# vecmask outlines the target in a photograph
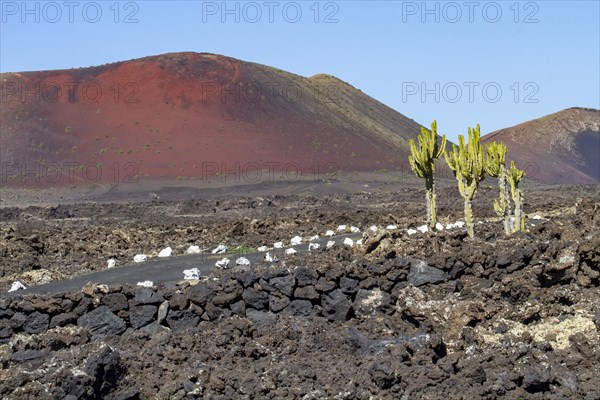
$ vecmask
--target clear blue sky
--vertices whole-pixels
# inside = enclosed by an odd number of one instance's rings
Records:
[[[468,127],[480,122],[484,133],[532,119],[573,106],[600,108],[600,1],[473,1],[441,2],[403,1],[284,1],[228,2],[224,8],[222,1],[144,1],[130,2],[100,1],[74,1],[71,6],[63,1],[26,2],[1,0],[0,71],[5,72],[57,69],[90,66],[176,51],[212,52],[272,66],[305,76],[326,73],[337,76],[391,107],[425,125],[436,119],[441,132],[453,140]]]

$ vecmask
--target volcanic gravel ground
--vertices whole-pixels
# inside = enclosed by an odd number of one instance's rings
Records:
[[[169,245],[180,254],[192,243],[208,249],[218,244],[254,247],[293,237],[320,234],[341,224],[353,224],[365,230],[363,247],[323,250],[309,260],[299,257],[287,263],[287,268],[303,267],[340,288],[352,279],[361,289],[385,293],[368,312],[356,308],[358,292],[347,287],[343,295],[356,306],[344,318],[306,317],[244,311],[203,318],[192,329],[179,330],[156,324],[152,330],[129,328],[112,336],[97,337],[81,324],[66,323],[36,333],[37,322],[50,318],[33,313],[27,302],[50,303],[50,297],[38,296],[0,300],[0,316],[11,322],[16,314],[28,315],[26,320],[7,325],[0,349],[0,397],[9,399],[80,398],[132,399],[160,398],[380,399],[528,398],[537,399],[600,399],[600,198],[598,186],[537,187],[525,192],[525,212],[543,219],[527,221],[528,232],[505,237],[500,221],[495,220],[490,204],[497,191],[491,188],[478,193],[474,206],[475,219],[486,221],[475,226],[476,240],[467,239],[464,229],[408,236],[403,229],[424,223],[423,191],[407,190],[392,194],[361,193],[323,196],[290,196],[178,202],[157,202],[127,205],[97,204],[1,210],[2,291],[16,278],[33,285],[41,270],[52,280],[105,268],[107,259],[113,257],[120,263],[129,263],[135,253],[154,253]],[[439,219],[445,224],[461,218],[463,203],[454,188],[441,188],[438,194]],[[76,309],[84,303],[90,310],[97,292],[62,294],[63,307]],[[171,303],[189,284],[158,288]],[[366,232],[372,223],[382,227],[395,223],[402,229],[396,232]],[[130,293],[134,288],[116,287],[110,290]]]

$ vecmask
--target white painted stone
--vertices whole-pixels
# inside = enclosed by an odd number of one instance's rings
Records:
[[[461,228],[466,224],[462,221],[456,221],[455,223],[451,223],[446,225],[446,228],[447,230],[457,228]]]
[[[184,276],[184,280],[198,280],[199,278],[199,272],[198,268],[191,268],[193,269],[184,270],[183,272]]]
[[[260,252],[265,252],[269,250],[269,248],[268,247],[263,245],[264,246],[261,246],[256,250]]]
[[[543,218],[539,215],[536,215],[531,218],[534,220],[540,220]]]
[[[221,244],[216,247],[216,248],[212,250],[212,254],[221,254],[226,253],[228,249],[227,246]]]
[[[271,255],[268,251],[265,255],[265,260],[268,262],[274,263],[278,262],[278,258],[275,255],[271,256]]]
[[[145,281],[139,282],[138,281],[137,286],[148,287],[152,287],[154,285],[152,281],[147,280]]]
[[[22,283],[20,281],[16,281],[12,283],[11,287],[8,291],[8,292],[12,292],[20,290],[25,290],[26,288],[26,286]]]
[[[148,257],[144,254],[138,254],[134,256],[134,262],[139,263],[147,261]]]
[[[230,261],[227,257],[224,258],[216,262],[215,265],[217,268],[221,268],[225,269],[229,267]]]
[[[291,239],[290,244],[292,246],[296,246],[301,244],[302,242],[302,238],[300,236],[296,236]]]
[[[97,291],[103,294],[108,294],[110,291],[109,286],[105,284],[101,284],[97,285]]]
[[[158,255],[159,258],[171,257],[172,253],[173,252],[171,247],[167,247],[167,248],[161,250]]]
[[[186,252],[188,254],[198,254],[201,252],[200,247],[196,245],[191,245],[193,246],[189,246]]]
[[[110,269],[115,267],[116,265],[116,260],[111,258],[107,260],[107,268]]]
[[[360,231],[360,229],[358,227],[352,226],[350,228],[351,233],[359,233]]]
[[[345,238],[343,242],[344,245],[349,247],[353,247],[354,245],[354,241],[350,238]]]
[[[278,242],[274,243],[274,248],[280,249],[283,248],[283,241]]]
[[[311,242],[314,242],[319,240],[319,235],[315,235],[309,238],[310,243]]]
[[[362,237],[361,239],[357,240],[355,244],[359,246],[362,246],[363,242],[363,241]]]
[[[335,232],[332,230],[327,230],[325,234],[326,237],[330,237],[335,235]]]
[[[285,251],[286,256],[287,255],[293,255],[297,253],[297,251],[295,249],[291,248],[287,249]]]
[[[398,226],[396,225],[388,225],[386,228],[386,230],[397,230],[398,228]]]
[[[370,230],[373,232],[377,232],[378,228],[376,225],[372,225],[369,229]]]
[[[335,241],[328,241],[326,245],[326,248],[329,249],[335,245]]]
[[[310,251],[314,250],[319,249],[320,246],[319,243],[310,243],[309,242],[308,251]]]
[[[337,229],[337,232],[345,232],[347,227],[347,225],[339,225]]]
[[[440,223],[438,221],[435,226],[436,230],[440,231],[444,230],[444,226]]]
[[[413,235],[417,233],[417,230],[409,228],[407,231],[407,233],[409,236]]]
[[[428,231],[428,227],[427,225],[424,225],[417,227],[417,230],[422,233],[426,233]]]
[[[239,257],[236,261],[236,265],[241,266],[250,266],[251,264],[249,260],[245,257]]]

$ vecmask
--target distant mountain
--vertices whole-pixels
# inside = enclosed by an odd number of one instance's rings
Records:
[[[600,184],[600,109],[570,108],[565,110],[514,126],[496,131],[484,136],[482,141],[503,141],[508,147],[508,158],[514,160],[519,167],[526,170],[528,174],[527,178],[543,183]]]
[[[307,78],[270,67],[213,54],[173,53],[87,68],[65,70],[0,74],[3,91],[2,107],[0,111],[0,160],[10,178],[2,184],[24,186],[92,181],[107,182],[135,175],[144,178],[186,178],[246,171],[247,177],[255,177],[262,171],[283,171],[294,176],[297,168],[310,177],[338,168],[345,171],[394,168],[406,163],[409,150],[407,139],[418,136],[420,125],[335,77],[322,74]],[[42,178],[33,180],[37,168]],[[57,165],[63,176],[56,176]],[[29,174],[23,182],[23,173]]]

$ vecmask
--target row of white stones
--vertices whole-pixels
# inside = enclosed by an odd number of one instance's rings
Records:
[[[265,253],[264,260],[271,263],[276,263],[279,261],[276,255],[271,255],[270,251],[274,249],[283,249],[285,246],[283,241],[279,241],[274,243],[272,248],[262,245],[257,250]],[[308,238],[308,250],[309,252],[320,248],[320,244],[315,242],[321,238],[317,235]],[[350,232],[351,233],[360,233],[360,228],[353,226],[339,225],[337,229],[338,233]],[[189,270],[184,270],[184,279],[197,279],[199,272],[197,268]],[[343,245],[349,247],[358,246],[362,245],[363,239],[355,241],[348,237],[343,240]],[[408,235],[413,235],[418,232],[425,233],[430,229],[427,225],[419,226],[416,230],[410,228],[406,230]],[[214,264],[218,268],[228,268],[231,262],[226,256]],[[290,241],[290,246],[297,246],[302,244],[303,240],[301,236],[294,236]],[[236,260],[235,265],[242,266],[250,265],[250,261],[246,257],[241,257]],[[446,229],[462,228],[465,223],[461,221],[446,225]],[[292,247],[285,249],[284,254],[288,256],[296,254],[297,250]],[[213,254],[218,254],[222,252],[226,252],[226,247],[221,245],[212,251]],[[329,240],[325,246],[328,250],[337,243],[333,240]],[[395,225],[388,225],[385,230],[392,231],[400,229]],[[331,237],[335,235],[334,230],[328,230],[324,233],[326,237]],[[373,232],[377,232],[379,229],[375,224],[368,228]],[[443,224],[437,223],[436,230],[440,231],[444,229]]]
[[[263,245],[257,249],[260,252],[266,252],[265,257],[265,261],[273,263],[278,262],[277,256],[270,254],[269,250],[276,249],[281,249],[285,246],[283,240],[273,244],[273,249]],[[448,224],[445,226],[438,222],[435,227],[436,231],[448,230],[464,227],[465,223],[462,220],[457,222]],[[340,225],[336,228],[337,233],[359,233],[361,231],[358,227],[350,225]],[[406,229],[407,234],[411,236],[418,233],[424,233],[428,232],[430,228],[426,225],[422,225],[415,229],[411,228]],[[319,243],[312,243],[319,240],[319,236],[315,235],[307,239],[309,243],[308,251],[316,250],[320,247]],[[184,279],[198,279],[199,273],[197,268],[184,271]],[[159,252],[158,258],[172,257],[173,253],[172,247],[166,247]],[[21,281],[14,281],[8,292],[27,289]],[[228,247],[222,244],[220,244],[210,252],[213,254],[223,254],[228,251]],[[343,245],[350,247],[362,244],[362,238],[355,242],[350,238],[344,238]],[[147,261],[149,257],[145,254],[136,254],[132,260],[136,263],[141,263]],[[190,245],[185,254],[200,254],[201,250],[199,246],[195,245]],[[224,258],[216,262],[216,266],[220,268],[227,268],[230,263],[230,259]],[[294,236],[290,241],[290,246],[297,246],[303,243],[303,239],[299,236]],[[236,265],[250,265],[250,261],[246,257],[241,257],[236,260]],[[110,269],[116,267],[116,260],[112,258],[107,260],[107,268]],[[388,231],[396,231],[400,229],[397,225],[390,224],[384,228]],[[298,252],[293,248],[287,248],[284,253],[286,255],[292,255]],[[324,237],[333,237],[336,233],[334,230],[326,230]],[[138,286],[153,286],[152,280],[151,281],[138,282]],[[335,245],[335,241],[331,240],[326,243],[326,248],[329,249]],[[368,229],[373,232],[377,232],[379,229],[376,225],[372,225]],[[543,219],[540,215],[536,215],[531,218],[536,221]],[[479,220],[479,224],[484,223]]]
[[[360,233],[361,231],[359,227],[346,225],[339,225],[336,230],[326,230],[324,237],[331,237],[338,233]],[[257,249],[260,252],[267,252],[272,249],[284,249],[285,245],[284,241],[279,241],[274,243],[271,249],[265,245],[261,246]],[[317,243],[313,243],[320,239],[319,235],[314,235],[307,239],[309,243],[308,250],[310,251],[318,249],[321,246]],[[426,233],[429,229],[428,225],[422,225],[414,229],[410,228],[406,230],[408,235],[413,235],[419,232]],[[159,252],[158,258],[172,257],[173,253],[172,247],[166,247]],[[225,245],[221,244],[211,250],[211,254],[223,254],[227,252],[229,248]],[[301,236],[293,236],[289,242],[289,246],[297,246],[302,244],[304,240]],[[138,254],[134,256],[133,262],[139,263],[147,261],[149,257],[145,254]],[[193,245],[186,250],[186,254],[198,254],[202,251],[199,246]],[[460,221],[446,225],[445,229],[462,228],[465,222]],[[116,259],[109,259],[107,262],[107,268],[114,268],[116,265]],[[346,238],[342,244],[351,247],[355,244],[352,239]],[[387,225],[385,230],[392,231],[399,230],[398,226],[394,225]],[[285,250],[285,255],[292,255],[297,252],[294,248],[289,248]],[[368,228],[374,232],[380,230],[375,224]],[[327,241],[326,249],[331,247],[336,243],[333,241]],[[435,230],[440,231],[444,229],[443,225],[438,223]],[[227,266],[227,263],[223,262],[216,266]],[[355,242],[358,245],[362,244],[362,239]],[[241,260],[241,266],[245,260]]]

